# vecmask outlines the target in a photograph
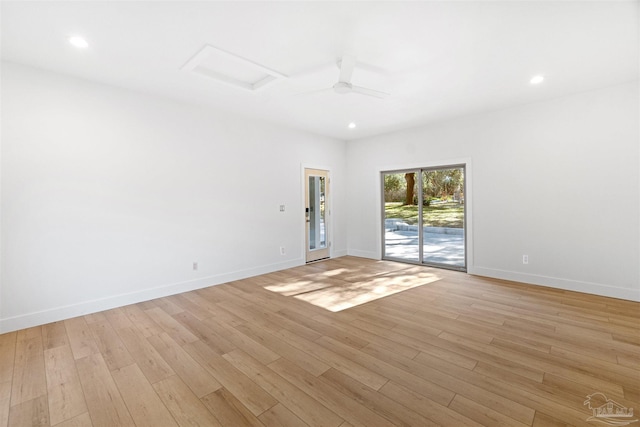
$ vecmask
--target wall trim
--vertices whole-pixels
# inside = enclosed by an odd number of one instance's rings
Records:
[[[298,266],[304,265],[304,259],[299,258],[279,263],[265,265],[253,268],[210,276],[192,280],[156,287],[134,292],[86,301],[80,303],[58,307],[7,318],[0,319],[0,334],[84,315],[137,303],[229,282]]]
[[[337,250],[333,252],[331,258],[337,258],[341,257],[346,256],[348,255],[348,251],[345,249],[343,250]]]
[[[380,260],[380,254],[377,253],[373,251],[366,251],[351,249],[347,250],[347,255],[356,257],[367,258],[376,260]]]
[[[640,289],[622,288],[596,283],[573,280],[547,276],[523,273],[504,270],[481,267],[476,267],[468,271],[469,274],[518,282],[522,283],[555,288],[565,290],[602,296],[633,301],[640,302]]]

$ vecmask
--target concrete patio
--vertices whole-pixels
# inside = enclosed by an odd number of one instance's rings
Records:
[[[458,228],[425,227],[423,235],[423,249],[424,263],[435,263],[458,267],[465,267],[464,229]],[[385,257],[419,262],[419,240],[418,229],[417,225],[411,225],[388,218],[385,222]]]

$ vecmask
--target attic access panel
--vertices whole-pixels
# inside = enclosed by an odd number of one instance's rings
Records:
[[[269,86],[287,77],[285,75],[242,57],[210,45],[206,45],[182,67],[182,70],[192,72],[215,80],[228,85],[254,92]]]

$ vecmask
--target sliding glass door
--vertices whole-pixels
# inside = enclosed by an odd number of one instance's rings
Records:
[[[466,221],[464,197],[465,197],[465,165],[455,165],[386,172],[382,172],[383,212],[383,258],[385,259],[424,264],[444,268],[466,271],[465,225]]]

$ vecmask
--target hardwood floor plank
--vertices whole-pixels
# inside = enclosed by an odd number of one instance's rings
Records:
[[[209,394],[201,399],[202,401],[216,417],[223,426],[254,427],[264,427],[258,418],[229,391],[224,388],[220,388],[214,392]],[[264,414],[273,407],[262,413]]]
[[[318,338],[322,335],[319,331],[308,327],[303,323],[289,319],[278,312],[280,306],[274,306],[272,298],[266,297],[267,291],[262,290],[250,293],[250,298],[256,302],[251,308],[259,313],[262,318],[274,325],[278,326],[282,329],[286,329],[298,335],[310,340],[314,340]],[[246,293],[233,287],[229,287],[230,291],[235,290],[236,295],[246,295]]]
[[[92,427],[93,425],[89,414],[90,413],[86,412],[73,418],[65,421],[54,426],[55,427]]]
[[[331,337],[355,348],[363,348],[368,345],[371,344],[386,348],[402,354],[404,357],[413,358],[418,354],[419,350],[407,345],[401,343],[397,341],[393,341],[384,337],[363,329],[358,328],[351,324],[339,322],[328,316],[324,315],[315,315],[311,320],[321,325],[327,325],[342,333],[342,337],[337,337],[337,333],[323,333],[323,335]],[[357,337],[361,337],[360,340],[356,340]],[[324,332],[323,328],[319,330]]]
[[[482,358],[483,363],[491,364],[512,372],[535,381],[542,382],[543,376],[543,371],[528,367],[525,363],[521,363],[517,360],[500,357],[486,352]],[[421,352],[414,360],[429,366],[433,366],[439,364],[441,359],[435,359],[430,355]],[[448,335],[441,337],[460,343],[465,339],[452,338],[452,335]]]
[[[344,420],[316,401],[305,393],[259,362],[240,350],[236,350],[222,356],[231,363],[282,404],[311,427],[338,427]]]
[[[137,364],[147,379],[152,384],[156,382],[167,378],[175,374],[173,370],[152,345],[151,345],[140,331],[132,327],[127,327],[121,329],[117,332],[127,349],[132,358]]]
[[[92,354],[76,361],[79,376],[85,396],[86,402],[94,427],[135,426],[132,418],[101,354]]]
[[[198,292],[198,290],[195,291],[187,292],[181,295],[191,302],[206,310],[211,314],[216,312],[217,308],[215,304],[216,301],[210,301],[201,296]]]
[[[89,324],[89,328],[92,333],[97,346],[110,370],[114,370],[135,363],[124,344],[113,328],[107,320],[100,320]]]
[[[180,378],[175,375],[154,384],[153,387],[170,412],[181,427],[192,426],[208,426],[215,427],[222,426],[216,417],[207,408]]]
[[[202,341],[205,343],[215,351],[221,354],[234,350],[237,347],[229,341],[228,336],[223,336],[220,330],[220,328],[212,327],[200,320],[189,312],[181,312],[173,317],[181,323],[181,324]]]
[[[42,326],[43,343],[43,347],[45,350],[66,345],[68,344],[68,339],[64,322],[56,322],[48,324]]]
[[[259,416],[259,420],[267,427],[305,427],[309,425],[299,418],[292,412],[283,405],[279,403]],[[340,426],[345,425],[342,422]]]
[[[551,351],[551,345],[538,342],[528,339],[522,340],[504,339],[495,337],[490,344],[497,347],[500,347],[517,351],[526,352],[533,350],[537,352],[545,353],[549,354]]]
[[[633,330],[633,332],[626,333],[622,333],[622,332],[616,334],[612,334],[612,338],[617,341],[625,342],[631,344],[638,346],[640,346],[640,334],[637,330]]]
[[[640,380],[640,373],[638,369],[626,367],[615,362],[607,362],[597,358],[592,357],[587,354],[581,354],[560,348],[552,347],[550,353],[552,356],[556,356],[577,366],[582,366],[584,371],[596,377],[613,380],[617,384],[626,385],[635,375]]]
[[[164,298],[159,298],[152,301],[156,307],[161,309],[165,313],[170,316],[177,314],[184,311],[184,310],[173,302],[170,297],[162,297]],[[150,309],[154,311],[154,308]]]
[[[44,395],[30,400],[24,401],[11,407],[9,415],[9,426],[14,427],[49,427],[50,424],[47,399]]]
[[[242,319],[244,323],[250,322],[248,323],[256,324],[265,329],[271,332],[275,332],[282,329],[278,324],[274,323],[256,309],[254,304],[248,305],[242,305],[228,301],[225,301],[217,304],[222,309]]]
[[[320,314],[310,318],[307,313],[302,313],[289,308],[280,309],[277,314],[293,322],[304,325],[308,329],[315,332],[316,336],[309,334],[302,334],[292,328],[284,327],[293,333],[311,341],[319,338],[324,335],[332,337],[345,343],[358,348],[363,347],[369,343],[367,340],[356,334],[347,330],[344,324],[337,325],[337,323],[319,321],[316,317],[320,317]]]
[[[234,293],[229,291],[229,289],[235,286],[236,282],[231,282],[215,286],[215,294],[222,299],[216,304],[217,307],[216,312],[223,306],[227,304],[231,307],[236,306],[236,308],[242,307],[247,308],[254,306],[254,302],[248,300],[245,296],[239,297]],[[236,311],[232,308],[230,312]]]
[[[448,408],[477,421],[486,426],[505,427],[526,427],[532,425],[529,423],[522,423],[490,408],[475,402],[460,395],[456,395]]]
[[[398,383],[406,386],[443,405],[448,405],[455,395],[454,391],[447,387],[417,376],[408,369],[402,369],[406,367],[405,363],[415,363],[413,360],[406,359],[402,365],[393,362],[398,358],[391,357],[383,359],[379,359],[364,352],[356,350],[325,337],[318,341],[318,342],[332,349],[346,359],[355,361],[369,367],[385,376],[385,377]]]
[[[468,378],[474,375],[472,371],[457,367],[452,364],[440,366],[440,370],[413,360],[405,360],[400,364],[396,358],[390,358],[383,362],[363,352],[356,351],[328,338],[323,338],[317,342],[323,342],[350,359],[358,361],[369,366],[376,366],[380,369],[390,371],[396,381],[401,379],[393,374],[395,368],[401,370],[414,373],[413,378],[419,377],[447,391],[462,394],[478,403],[491,407],[500,412],[524,423],[530,422],[534,414],[534,410],[519,404],[504,397],[493,393],[489,390],[478,387],[468,382]],[[414,387],[409,382],[409,388]],[[407,385],[406,381],[403,385]]]
[[[160,334],[162,330],[144,311],[141,304],[136,304],[123,307],[122,309],[133,325],[146,337],[148,337]]]
[[[202,320],[211,316],[211,312],[206,309],[200,305],[194,303],[183,295],[173,295],[170,297],[168,297],[172,302],[183,310],[182,314],[186,312],[193,316],[198,320]],[[174,316],[175,316],[181,313],[175,313]]]
[[[122,308],[117,308],[109,310],[103,312],[107,320],[116,331],[120,329],[127,328],[132,328],[135,326],[128,317],[125,312]]]
[[[236,368],[224,358],[212,350],[205,343],[198,341],[184,346],[185,350],[212,375],[216,378],[216,380],[232,393],[256,416],[278,403],[273,397],[257,385],[248,377]]]
[[[393,427],[392,423],[364,406],[350,399],[335,388],[330,385],[330,383],[321,377],[315,377],[285,359],[280,359],[268,365],[269,367],[307,394],[313,397],[318,401],[340,417],[358,427],[367,427],[371,426],[382,427]]]
[[[146,311],[147,309],[151,309],[159,306],[154,302],[156,300],[148,300],[150,301],[144,301],[136,304],[134,305],[138,306],[141,310]]]
[[[0,427],[4,427],[8,426],[9,415],[10,409],[10,390],[9,392],[9,397],[3,397],[0,401]],[[2,383],[7,385],[10,389],[11,383]]]
[[[393,382],[394,381],[390,381],[380,389],[380,393],[388,397],[420,414],[426,418],[442,426],[457,426],[478,427],[482,425],[467,417],[416,392]]]
[[[155,392],[151,385],[144,376],[137,363],[114,370],[112,373],[113,378],[118,388],[137,427],[155,427],[159,426],[168,427],[178,426],[171,414]]]
[[[466,341],[463,342],[460,337],[455,336],[451,334],[441,336],[443,338],[496,357],[500,357],[505,360],[512,360],[519,361],[519,364],[533,368],[543,372],[548,372],[563,376],[570,379],[587,384],[591,384],[604,392],[609,392],[613,394],[621,394],[622,387],[610,381],[604,380],[586,374],[570,365],[569,365],[559,357],[551,355],[533,354],[538,352],[532,351],[528,353],[524,353],[510,350],[503,348],[498,349],[488,345]],[[555,360],[555,363],[549,360]]]
[[[577,399],[582,399],[596,391],[592,386],[578,383],[556,375],[546,373],[543,383],[558,396],[558,401],[568,406]],[[639,401],[626,399],[624,393],[621,395],[609,395],[608,397],[614,400],[618,403],[628,408],[637,406]],[[640,375],[638,375],[636,382],[640,381]]]
[[[144,311],[144,312],[177,342],[182,345],[194,342],[198,340],[198,338],[169,314],[169,313],[162,308],[158,307]],[[181,309],[178,313],[182,312]]]
[[[625,399],[630,400],[628,401],[640,402],[640,390],[638,390],[638,388],[627,387],[623,387],[623,395]]]
[[[198,363],[179,345],[166,333],[159,334],[161,335],[149,337],[148,340],[177,375],[186,383],[196,396],[202,397],[219,389],[222,385],[204,368]]]
[[[553,413],[555,417],[573,425],[587,425],[583,409],[584,398],[572,399],[558,391],[525,378],[517,376],[507,371],[503,371],[503,375],[475,375],[468,377],[469,382],[498,394],[522,405],[549,413]],[[529,385],[522,385],[522,381],[530,381]],[[491,370],[500,370],[498,368],[491,366]]]
[[[10,400],[11,396],[12,381],[8,381],[0,383],[0,400]]]
[[[553,417],[538,411],[536,411],[536,415],[533,422],[532,427],[571,427],[571,425],[557,419]]]
[[[231,351],[236,348],[244,351],[263,363],[269,363],[275,360],[280,356],[262,343],[260,339],[256,339],[256,337],[244,333],[238,328],[242,328],[246,325],[245,323],[232,325],[223,323],[217,319],[209,318],[204,321],[204,323],[217,330],[221,335],[225,336],[234,347]]]
[[[249,324],[237,326],[235,329],[270,349],[275,358],[268,360],[262,359],[261,362],[265,364],[271,363],[280,357],[284,357],[311,373],[312,375],[317,376],[329,369],[329,365],[316,358],[311,354],[303,351],[291,345],[286,341],[255,325]]]
[[[333,368],[321,375],[348,398],[361,404],[387,419],[397,426],[435,426],[437,424],[408,408],[382,394],[375,391]]]
[[[317,358],[328,365],[352,377],[376,390],[386,383],[389,379],[371,369],[331,350],[318,344],[304,339],[286,330],[281,330],[276,335],[286,340],[292,345],[310,354],[312,354]]]
[[[65,326],[74,357],[77,360],[92,354],[99,353],[99,350],[87,323],[84,317],[77,317],[63,321]]]
[[[41,335],[31,335],[35,338],[20,339],[20,332],[16,344],[14,366],[12,383],[11,406],[14,406],[24,402],[30,401],[46,394],[47,386],[44,365],[44,352]]]
[[[12,382],[14,366],[17,337],[17,332],[11,332],[13,333],[0,334],[0,383]]]
[[[83,392],[75,364],[72,351],[68,345],[51,348],[44,351],[45,365],[47,384],[47,391],[50,421],[52,425],[57,424],[81,414],[87,412],[87,408]]]
[[[107,321],[107,319],[104,313],[105,312],[95,312],[97,313],[93,313],[82,316],[88,325],[89,324],[97,322],[102,322]]]

